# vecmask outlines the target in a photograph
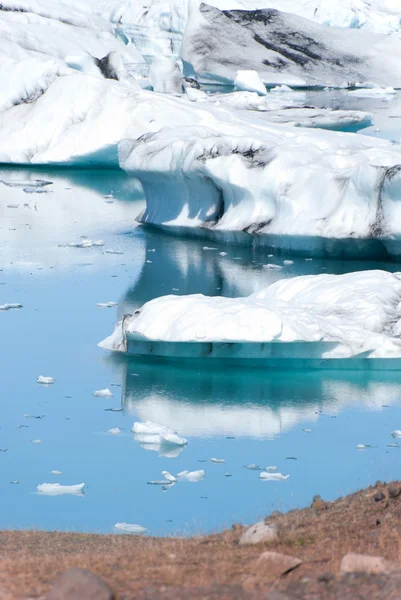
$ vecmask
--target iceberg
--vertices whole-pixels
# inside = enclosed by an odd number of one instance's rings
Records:
[[[238,70],[256,70],[264,84],[271,86],[284,84],[293,87],[318,86],[351,87],[360,82],[373,82],[379,86],[401,87],[401,51],[398,34],[386,35],[349,28],[326,27],[303,17],[269,8],[258,10],[223,10],[203,3],[199,6],[192,4],[182,42],[181,54],[184,64],[189,65],[200,81],[225,84],[234,82]]]
[[[65,495],[75,495],[82,496],[84,492],[85,485],[84,483],[73,485],[68,486],[57,483],[44,483],[37,486],[37,490],[39,494],[44,495],[52,496]]]
[[[398,254],[397,246],[401,232],[398,200],[401,193],[401,146],[386,141],[352,134],[289,127],[270,123],[233,127],[221,122],[219,128],[226,128],[225,135],[203,126],[168,128],[119,145],[120,165],[132,176],[140,181],[144,190],[147,205],[140,222],[161,226],[176,233],[196,230],[196,234],[215,239],[260,245],[290,251],[337,255],[346,251],[347,244],[355,254],[377,257],[381,253]]]
[[[136,535],[140,535],[145,534],[148,530],[148,529],[140,525],[136,524],[120,523],[116,523],[114,526],[115,529],[124,533]]]
[[[117,325],[117,333],[100,343],[101,347],[111,350],[119,349],[137,355],[182,358],[226,359],[235,360],[244,359],[263,360],[268,367],[284,367],[286,363],[296,367],[335,368],[368,368],[399,369],[401,354],[401,274],[382,271],[364,271],[342,275],[310,275],[281,280],[246,298],[207,297],[200,294],[185,296],[165,296],[152,300]]]
[[[263,96],[267,94],[266,88],[261,80],[257,71],[247,70],[238,70],[235,78],[234,85],[235,89],[237,90],[255,92],[259,95]]]

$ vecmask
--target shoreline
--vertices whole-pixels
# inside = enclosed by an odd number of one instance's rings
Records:
[[[273,540],[257,544],[241,545],[238,541],[248,528],[238,524],[220,534],[182,538],[159,538],[109,534],[94,534],[0,530],[0,599],[44,598],[59,575],[67,569],[75,567],[85,568],[100,576],[120,598],[176,598],[265,598],[273,600],[328,598],[368,598],[399,598],[401,579],[401,482],[383,483],[378,481],[375,485],[331,502],[326,502],[317,496],[310,507],[283,514],[276,512],[264,521],[278,532]],[[380,557],[387,562],[385,572],[341,574],[340,567],[342,558],[350,552]],[[272,572],[266,559],[261,556],[263,552],[274,552],[303,562],[285,573]]]

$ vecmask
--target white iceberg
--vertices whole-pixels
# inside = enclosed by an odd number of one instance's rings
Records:
[[[98,390],[93,392],[93,396],[96,397],[101,397],[108,398],[113,396],[113,394],[109,388],[104,389]]]
[[[47,376],[39,376],[37,379],[37,383],[46,385],[53,384],[54,384],[55,380],[53,377]]]
[[[288,479],[290,475],[284,475],[280,473],[262,472],[261,472],[259,476],[259,479],[270,481],[284,481]]]
[[[177,474],[177,478],[184,481],[195,482],[202,481],[205,477],[205,472],[204,470],[200,470],[192,471],[185,470]]]
[[[73,485],[68,486],[57,483],[44,483],[37,486],[37,490],[39,494],[51,496],[66,495],[78,495],[82,496],[84,491],[85,485],[84,483]]]
[[[303,366],[353,368],[362,367],[398,369],[401,356],[401,274],[382,271],[364,271],[342,275],[310,275],[281,280],[246,298],[207,297],[199,294],[187,296],[164,296],[148,302],[133,315],[128,316],[117,325],[115,333],[101,343],[102,348],[124,350],[134,354],[201,358],[264,359],[269,366],[285,365],[284,360]],[[164,436],[163,430],[157,434]]]
[[[3,305],[0,305],[0,311],[5,311],[19,309],[23,307],[23,305],[19,303],[7,303]]]
[[[143,423],[139,422],[135,422],[132,428],[132,431],[136,440],[143,444],[155,446],[156,451],[163,451],[164,448],[167,452],[169,446],[183,447],[187,444],[187,440],[181,437],[173,430],[169,428],[150,421],[147,421]]]
[[[113,428],[107,431],[107,433],[114,435],[119,435],[121,433],[121,429],[117,427],[118,428]]]
[[[236,90],[245,91],[255,92],[259,95],[264,96],[267,94],[266,88],[259,76],[258,72],[253,70],[238,70],[234,82],[234,86]]]
[[[226,462],[225,459],[223,459],[211,458],[211,462],[214,463],[218,464],[222,464]]]
[[[395,254],[400,251],[397,245],[401,237],[401,219],[399,198],[401,193],[401,149],[399,145],[365,136],[309,129],[296,129],[270,123],[251,122],[246,128],[241,125],[225,134],[200,126],[165,129],[132,142],[126,141],[119,145],[120,165],[143,185],[147,206],[140,221],[184,233],[190,228],[205,236],[249,243],[256,239],[256,244],[293,251],[335,254],[350,251],[377,256],[380,250]]]
[[[140,535],[144,534],[149,530],[141,525],[135,524],[122,523],[118,523],[114,525],[114,528],[122,532],[136,535]]]
[[[285,84],[292,87],[304,87],[314,85],[336,87],[351,87],[359,82],[369,81],[381,86],[401,87],[401,70],[400,63],[401,51],[398,35],[389,36],[351,28],[327,27],[296,15],[268,8],[260,10],[223,10],[203,3],[199,6],[192,4],[183,38],[181,52],[182,60],[191,65],[199,80],[205,82],[234,83],[238,70],[253,70],[258,72],[262,81],[269,85]]]

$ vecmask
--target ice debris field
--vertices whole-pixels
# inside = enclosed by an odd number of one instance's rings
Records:
[[[0,351],[4,389],[0,419],[0,490],[4,503],[0,527],[103,531],[141,536],[214,531],[238,521],[253,522],[272,511],[304,506],[316,492],[329,499],[380,479],[400,478],[397,456],[401,423],[401,272],[401,8],[398,0],[213,0],[131,1],[109,0],[7,0],[0,5],[0,327],[4,343]]]

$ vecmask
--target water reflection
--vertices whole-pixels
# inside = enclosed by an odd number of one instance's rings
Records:
[[[401,404],[401,374],[397,373],[322,372],[282,371],[268,372],[257,369],[248,370],[208,368],[197,369],[187,366],[152,361],[148,362],[124,357],[115,357],[111,359],[119,363],[123,384],[121,400],[124,411],[143,421],[149,420],[177,430],[181,435],[205,438],[219,436],[251,437],[261,439],[272,439],[292,429],[328,416],[335,416],[346,410],[359,409],[370,411],[381,411],[388,406]]]

